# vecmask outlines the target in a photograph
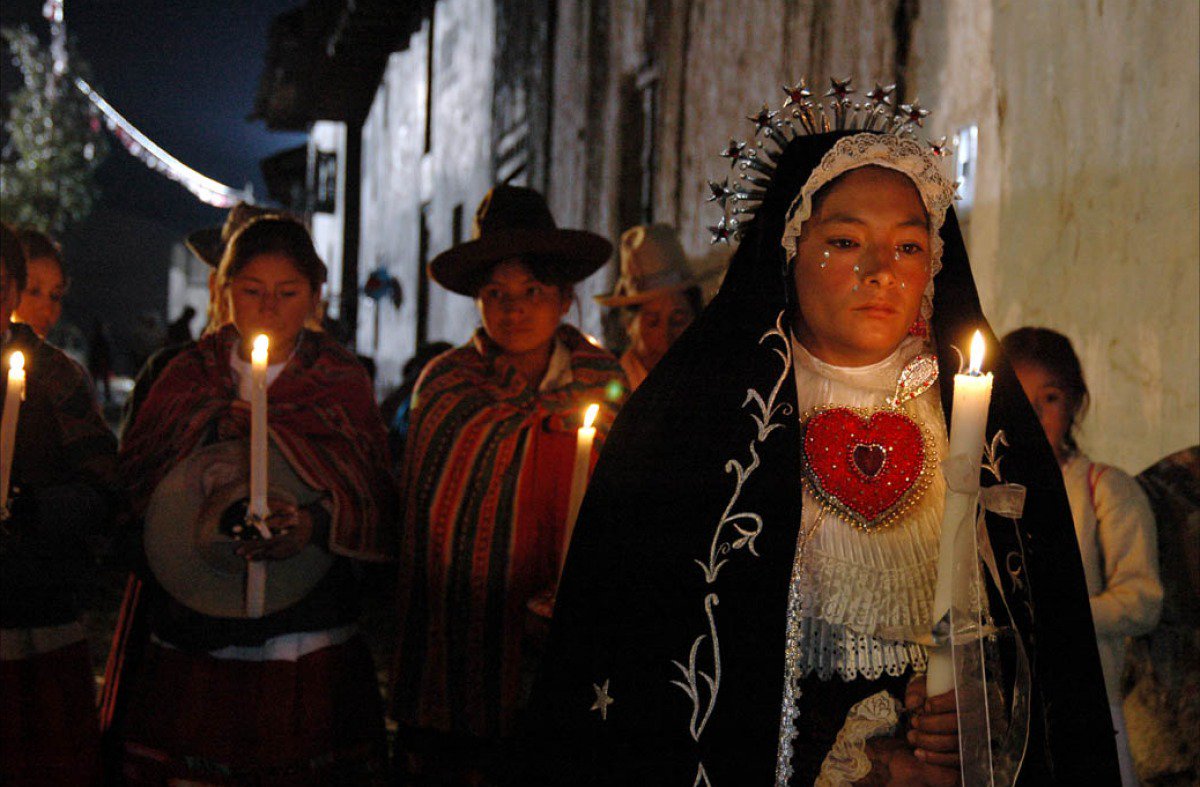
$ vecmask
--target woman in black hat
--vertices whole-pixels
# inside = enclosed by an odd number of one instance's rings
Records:
[[[953,190],[932,152],[909,137],[925,111],[912,105],[895,112],[884,88],[870,92],[866,105],[851,105],[847,83],[835,82],[828,115],[799,84],[781,113],[764,108],[754,122],[776,149],[733,142],[725,152],[745,177],[713,187],[721,203],[758,204],[749,221],[717,223],[714,240],[742,234],[721,291],[622,411],[595,472],[565,568],[543,670],[532,699],[523,783],[688,785],[954,784],[959,777],[959,745],[980,740],[959,731],[979,728],[981,710],[1005,710],[1009,740],[996,728],[995,784],[1021,777],[1022,783],[1115,783],[1116,759],[1080,561],[1060,473],[1008,361],[993,350],[987,364],[996,376],[986,434],[1006,433],[1002,475],[1026,488],[1023,513],[987,514],[982,556],[995,556],[997,587],[989,584],[988,609],[1001,625],[1011,617],[1017,632],[986,641],[1003,665],[988,707],[958,703],[951,691],[925,698],[926,645],[933,641],[932,606],[948,470],[943,470],[956,352],[977,328],[992,348],[998,346],[981,312],[962,238],[950,204]],[[974,754],[962,761],[974,769],[984,762]]]
[[[526,627],[531,623],[527,603],[555,585],[562,551],[577,431],[588,403],[601,404],[598,428],[603,436],[624,391],[624,379],[616,359],[563,320],[573,300],[573,285],[598,269],[612,252],[609,242],[589,232],[556,228],[544,198],[531,189],[497,186],[485,198],[475,216],[475,239],[441,254],[430,263],[430,277],[452,291],[474,298],[483,323],[470,342],[431,361],[416,386],[402,473],[403,537],[399,595],[398,655],[392,678],[392,714],[403,725],[401,767],[423,778],[493,777],[497,742],[507,735],[524,700],[534,658]]]

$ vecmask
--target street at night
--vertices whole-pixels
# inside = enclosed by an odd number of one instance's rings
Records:
[[[0,777],[4,785],[364,785],[496,787],[511,785],[1182,785],[1200,783],[1200,11],[1193,0],[1050,4],[1027,0],[698,1],[694,0],[7,0],[0,12]]]

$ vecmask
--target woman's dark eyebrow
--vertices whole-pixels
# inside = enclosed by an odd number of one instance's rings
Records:
[[[850,223],[860,225],[866,225],[865,220],[851,214],[837,213],[819,219],[820,223]],[[922,218],[911,218],[897,224],[897,226],[906,227],[928,228],[927,221]]]

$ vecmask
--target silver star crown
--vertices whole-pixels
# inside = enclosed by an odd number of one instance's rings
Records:
[[[722,208],[722,217],[716,225],[709,227],[712,244],[739,240],[765,195],[775,170],[777,158],[795,137],[843,130],[876,131],[914,139],[930,113],[916,100],[901,105],[893,84],[883,85],[876,82],[862,103],[850,99],[855,92],[852,79],[830,79],[830,87],[822,99],[815,100],[804,78],[792,86],[782,86],[785,97],[779,110],[764,103],[761,109],[745,118],[755,126],[749,142],[732,139],[720,155],[730,161],[731,169],[737,168],[738,178],[708,182],[708,202],[715,202]],[[945,137],[935,141],[925,140],[935,155],[944,156],[948,154]]]

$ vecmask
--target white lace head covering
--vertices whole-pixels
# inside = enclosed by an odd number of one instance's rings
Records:
[[[946,212],[955,195],[955,185],[941,172],[936,154],[913,139],[878,133],[860,133],[840,139],[823,157],[789,208],[781,243],[790,262],[795,257],[803,223],[812,215],[812,196],[823,187],[845,172],[866,166],[878,166],[898,171],[910,178],[920,195],[929,217],[931,241],[931,275],[922,298],[921,314],[927,321],[932,315],[934,278],[940,270],[943,247],[940,230],[944,222]]]

